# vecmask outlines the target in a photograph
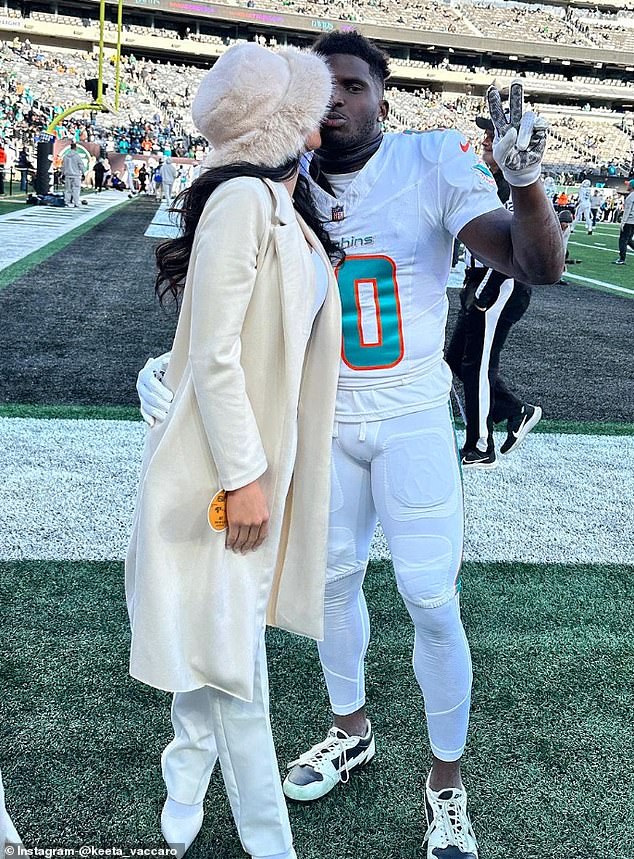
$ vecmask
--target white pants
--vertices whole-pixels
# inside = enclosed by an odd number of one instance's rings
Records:
[[[470,652],[460,617],[458,587],[463,541],[463,498],[455,438],[448,405],[389,419],[358,424],[338,423],[333,448],[331,502],[325,612],[325,638],[318,646],[333,712],[344,716],[365,705],[364,659],[369,639],[369,620],[362,587],[368,561],[369,547],[379,517],[392,557],[398,588],[415,627],[414,671],[424,696],[428,731],[433,754],[445,761],[459,760],[464,750],[468,725],[472,676]]]
[[[5,857],[5,845],[22,845],[21,840],[16,830],[6,809],[4,791],[1,773],[0,771],[0,856]]]
[[[562,231],[562,236],[564,247],[564,251],[567,252],[571,233],[571,226],[573,225],[568,225],[566,229]]]
[[[163,191],[165,198],[167,207],[171,206],[172,198],[172,193],[173,183],[167,183],[163,182]]]
[[[587,230],[592,232],[593,227],[591,207],[588,204],[587,206],[579,205],[577,208],[575,215],[575,224],[580,223],[585,220]]]
[[[79,206],[80,204],[81,176],[65,176],[64,183],[64,197],[66,205],[70,205]]]
[[[173,694],[172,719],[175,737],[162,754],[162,770],[169,797],[181,803],[194,804],[203,802],[215,763],[219,759],[225,785],[242,845],[246,852],[257,858],[294,859],[291,833],[270,726],[267,664],[263,632],[256,661],[253,702],[248,703],[207,686],[190,692]]]

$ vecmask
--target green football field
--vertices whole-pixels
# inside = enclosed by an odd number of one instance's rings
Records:
[[[568,275],[573,282],[603,289],[631,297],[634,297],[634,278],[631,271],[634,266],[634,252],[628,251],[629,260],[627,265],[622,267],[612,264],[618,257],[619,224],[598,223],[594,229],[592,235],[588,235],[584,225],[578,224],[569,241],[569,258],[582,260],[579,264],[569,265]]]
[[[170,738],[169,696],[131,680],[127,674],[129,635],[123,590],[123,565],[144,435],[135,406],[134,376],[148,356],[168,349],[176,319],[156,307],[152,293],[154,240],[143,236],[156,210],[148,200],[134,200],[50,249],[0,273],[3,363],[0,378],[0,534],[0,761],[10,809],[27,847],[161,847],[158,819],[164,796],[158,757]],[[633,573],[634,399],[630,370],[634,324],[634,253],[624,268],[615,266],[618,227],[600,225],[590,237],[578,226],[570,242],[569,286],[536,287],[529,312],[509,337],[502,368],[524,398],[542,405],[545,421],[520,450],[492,473],[464,474],[466,530],[462,609],[474,663],[473,717],[463,771],[482,859],[604,859],[629,859],[634,838],[634,719]],[[373,629],[367,661],[368,708],[377,736],[377,757],[366,770],[319,803],[290,808],[299,859],[423,859],[422,788],[429,764],[423,703],[411,670],[412,633],[379,532],[365,585]],[[281,770],[329,728],[328,705],[314,643],[272,630],[268,637],[273,724]],[[239,859],[242,855],[218,771],[211,780],[203,829],[189,855],[194,859]],[[450,328],[455,317],[458,290],[450,290]]]

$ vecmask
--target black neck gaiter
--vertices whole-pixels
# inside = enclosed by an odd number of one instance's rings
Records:
[[[315,154],[318,164],[319,171],[329,174],[339,174],[350,172],[360,164],[364,165],[377,151],[382,141],[383,132],[379,131],[377,135],[370,140],[358,145],[349,147],[334,147],[330,149],[325,147],[316,150]]]

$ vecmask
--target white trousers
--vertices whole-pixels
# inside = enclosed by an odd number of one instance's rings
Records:
[[[0,773],[0,856],[5,857],[5,847],[8,845],[22,845],[21,840],[12,822],[5,805],[5,798],[1,772]],[[10,855],[8,852],[6,855]]]
[[[592,232],[593,226],[592,217],[592,213],[590,205],[578,205],[575,215],[575,224],[585,221],[587,230]]]
[[[171,713],[175,736],[162,755],[162,770],[169,797],[185,805],[203,802],[214,766],[219,758],[225,785],[242,846],[247,853],[256,858],[294,859],[292,838],[272,735],[269,716],[269,692],[264,633],[262,634],[256,663],[253,701],[248,703],[207,686],[190,692],[174,693]]]
[[[80,206],[81,178],[72,176],[65,176],[64,183],[64,197],[66,205],[71,205]]]
[[[443,406],[381,421],[351,424],[338,422],[333,447],[329,547],[325,609],[325,638],[318,646],[333,712],[344,716],[365,705],[364,659],[370,634],[368,614],[362,587],[373,533],[379,518],[390,549],[398,588],[415,627],[413,667],[424,697],[430,743],[434,755],[449,762],[460,758],[464,750],[468,725],[472,676],[470,652],[460,617],[458,587],[463,541],[463,496],[454,432],[448,405]]]

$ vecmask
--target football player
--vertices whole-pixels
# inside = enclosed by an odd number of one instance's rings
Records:
[[[586,225],[588,235],[593,234],[593,222],[591,206],[591,198],[592,196],[590,179],[584,179],[580,185],[578,197],[578,203],[575,215],[575,224],[584,220]]]
[[[390,548],[398,587],[415,628],[414,671],[424,698],[433,763],[425,785],[427,819],[426,856],[476,859],[479,850],[468,815],[460,762],[466,742],[472,678],[470,654],[459,611],[459,577],[463,537],[462,488],[449,405],[451,373],[442,356],[448,303],[446,292],[454,236],[486,264],[527,283],[557,282],[563,267],[561,234],[540,179],[547,127],[532,113],[524,113],[521,82],[511,84],[508,112],[503,109],[499,92],[492,88],[487,97],[495,126],[494,157],[513,191],[514,213],[500,206],[493,177],[463,136],[455,131],[384,134],[381,127],[388,114],[383,85],[389,73],[387,56],[359,33],[335,31],[320,38],[313,48],[327,57],[337,85],[322,131],[323,146],[305,168],[326,229],[347,253],[337,272],[343,312],[341,372],[333,439],[331,514],[325,606],[325,636],[318,648],[334,716],[329,735],[295,760],[283,785],[287,797],[304,802],[322,797],[375,755],[375,739],[365,708],[364,658],[370,635],[363,585],[372,535],[380,518]],[[172,395],[158,381],[169,355],[148,361],[137,382],[144,415],[151,422],[165,416]]]

